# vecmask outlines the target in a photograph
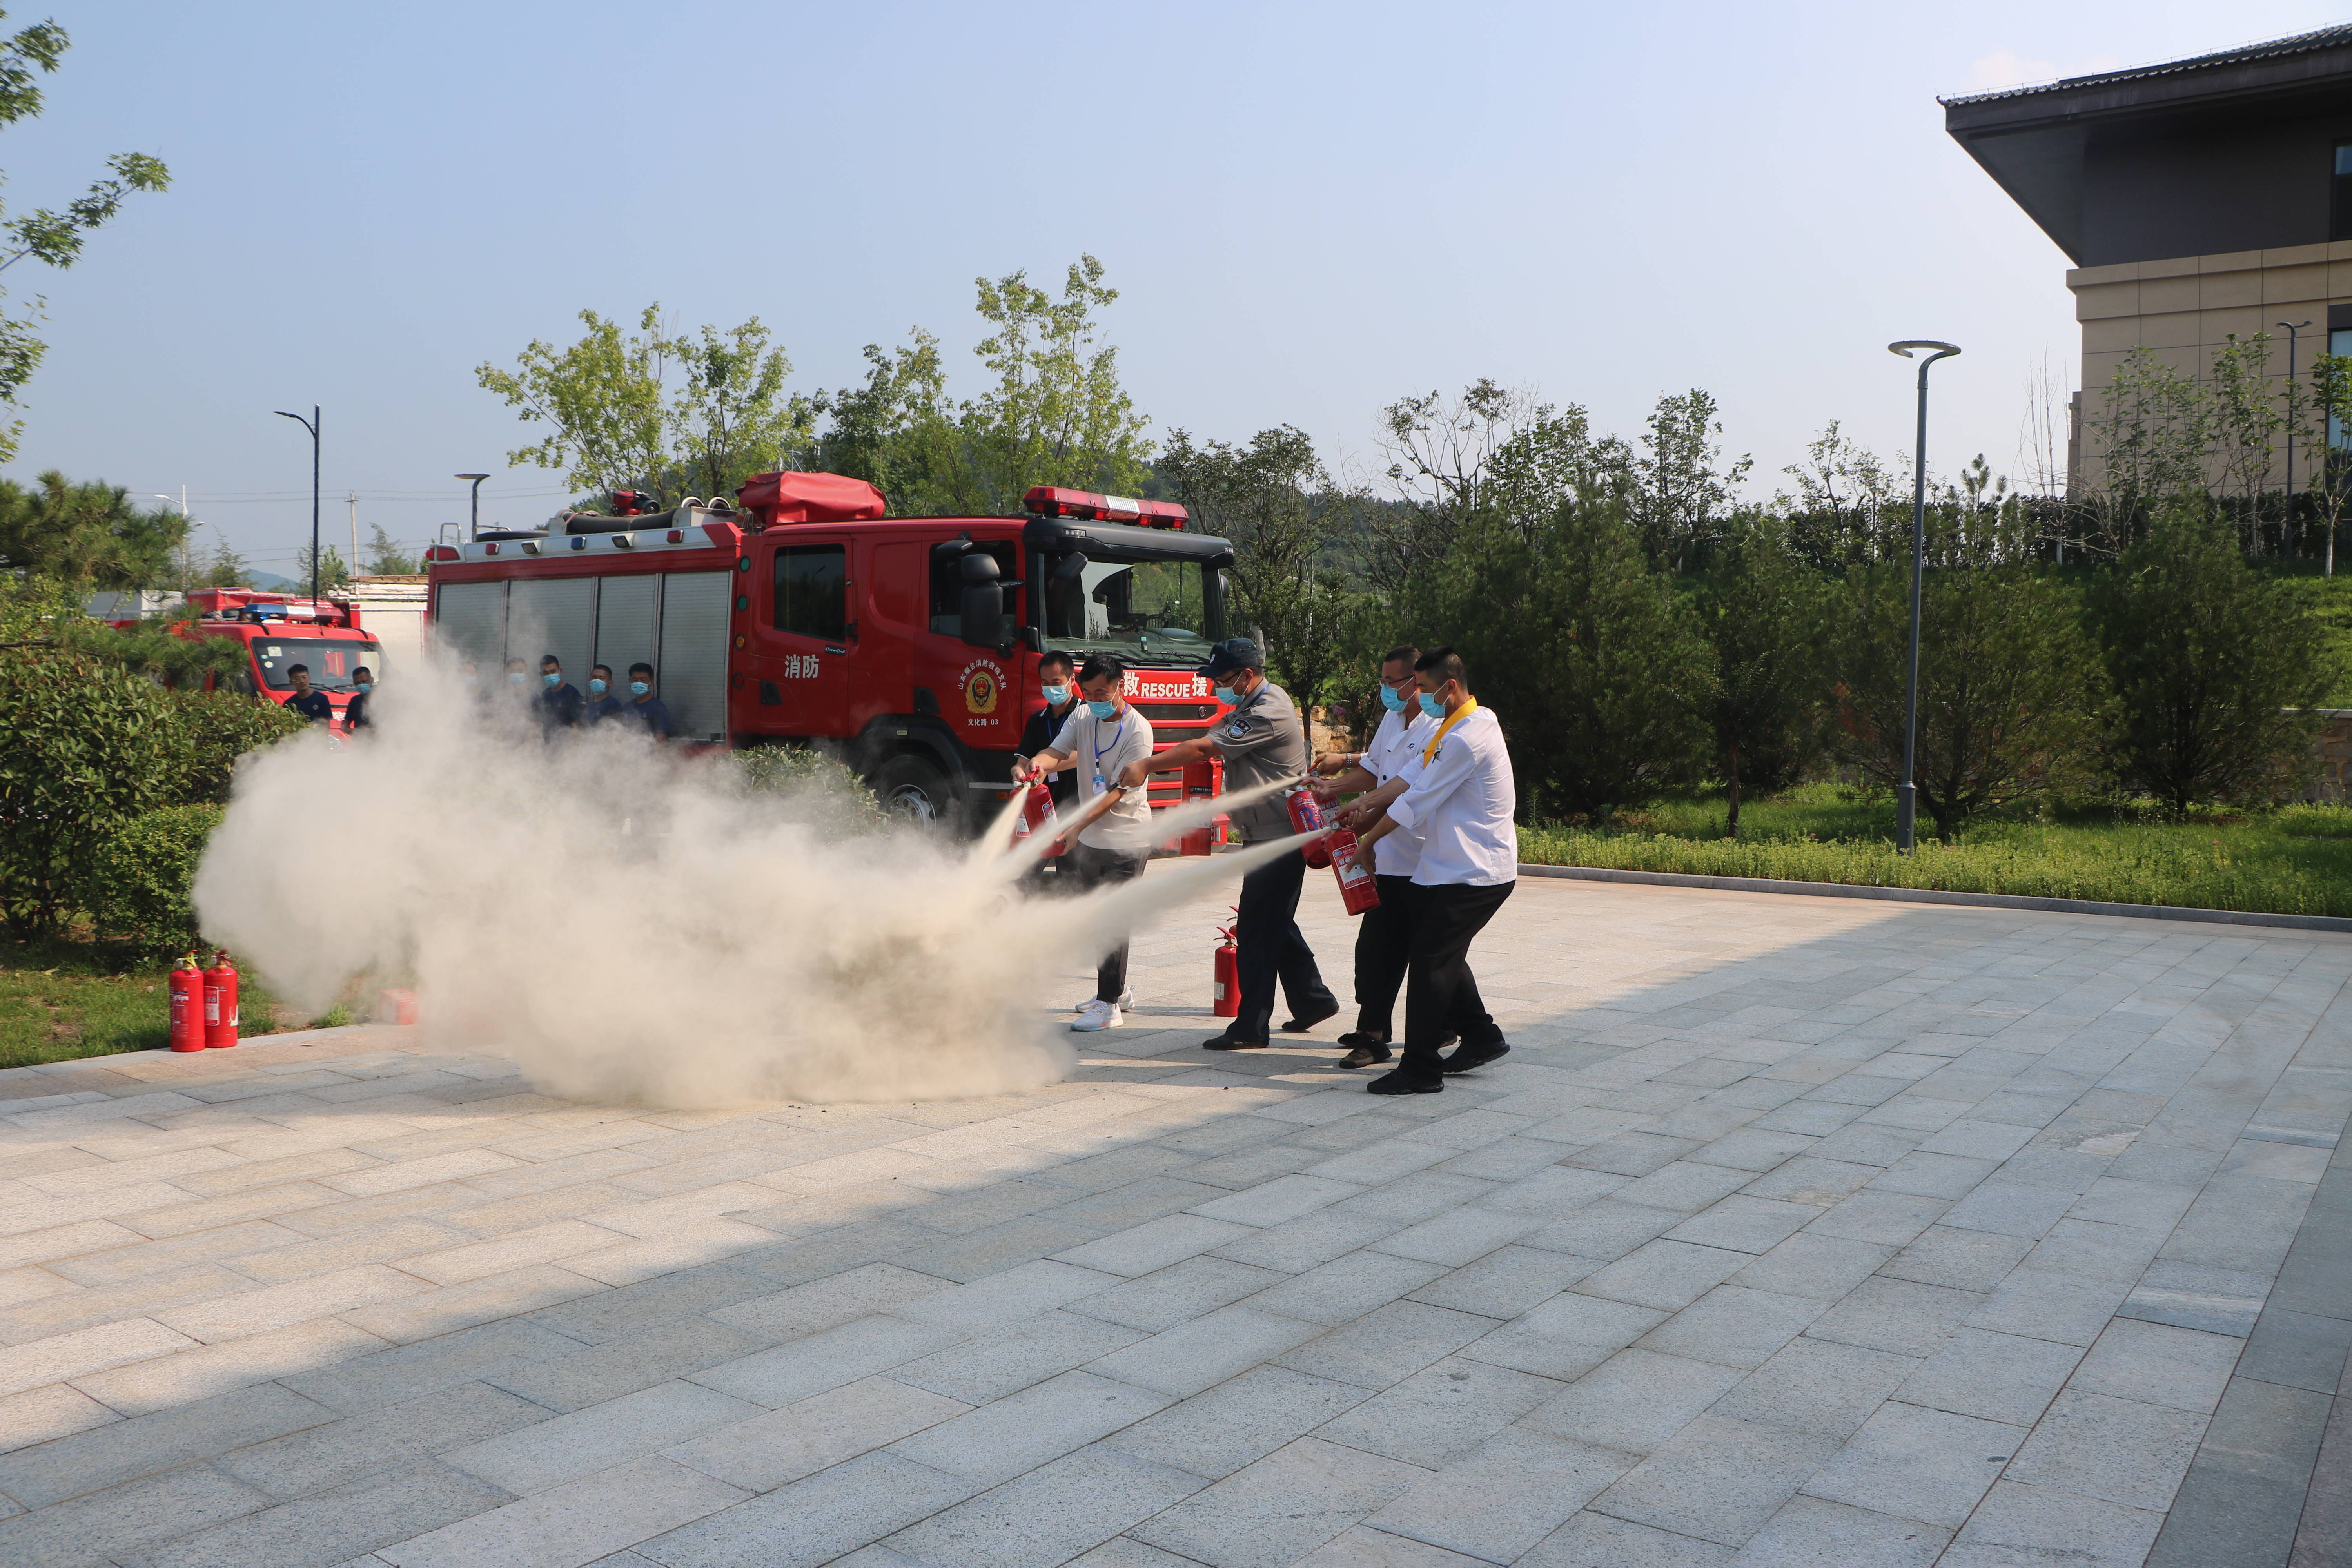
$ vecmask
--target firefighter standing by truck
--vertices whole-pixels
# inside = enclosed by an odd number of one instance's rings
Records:
[[[1307,867],[1302,852],[1295,849],[1250,871],[1243,878],[1235,931],[1240,996],[1238,1013],[1225,1033],[1203,1042],[1213,1051],[1267,1047],[1277,982],[1294,1015],[1281,1026],[1286,1032],[1303,1032],[1339,1013],[1340,1004],[1321,978],[1314,953],[1297,925],[1296,913]],[[1307,742],[1300,715],[1287,693],[1266,679],[1258,645],[1247,638],[1231,638],[1216,644],[1210,661],[1195,672],[1214,680],[1217,699],[1233,710],[1208,732],[1131,764],[1120,783],[1140,786],[1150,773],[1175,770],[1216,754],[1224,762],[1227,789],[1236,793],[1261,785],[1299,782],[1307,771]],[[1271,794],[1229,812],[1229,819],[1249,843],[1289,837],[1294,830],[1280,794]]]

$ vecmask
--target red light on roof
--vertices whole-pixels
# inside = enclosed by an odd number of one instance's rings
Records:
[[[1053,487],[1035,487],[1024,496],[1024,510],[1034,515],[1181,529],[1190,517],[1185,508],[1176,503],[1139,500]]]
[[[453,562],[460,559],[460,552],[457,547],[446,545],[429,546],[425,553],[425,560],[432,562]]]

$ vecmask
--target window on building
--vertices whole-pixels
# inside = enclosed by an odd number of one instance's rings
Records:
[[[776,553],[773,609],[775,627],[782,631],[834,641],[843,640],[845,630],[845,550],[842,544],[783,547]]]
[[[2333,241],[2352,238],[2352,142],[2340,142],[2334,147],[2331,185],[2331,215],[2329,237]]]

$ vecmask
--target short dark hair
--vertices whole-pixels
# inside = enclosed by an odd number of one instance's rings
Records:
[[[1400,645],[1391,648],[1382,655],[1379,662],[1381,667],[1393,663],[1403,663],[1411,670],[1420,657],[1421,650],[1413,645]]]
[[[354,679],[361,675],[373,675],[370,668],[364,665],[359,665],[354,668]]]
[[[1122,679],[1126,670],[1125,663],[1117,656],[1106,653],[1089,654],[1077,674],[1081,682],[1103,679],[1118,681]]]
[[[306,675],[310,673],[308,665],[300,663],[295,663],[287,667],[286,674],[289,677],[299,673]]]
[[[560,669],[562,666],[562,661],[557,656],[551,653],[543,654],[540,662],[542,667],[551,664],[554,665]]]
[[[1451,681],[1462,683],[1466,688],[1466,668],[1461,657],[1451,646],[1433,649],[1421,656],[1414,664],[1415,673],[1429,673],[1436,675],[1441,683]]]
[[[640,672],[649,677],[654,674],[654,667],[648,663],[641,661],[630,664],[628,673],[633,676]]]
[[[1070,653],[1058,649],[1046,651],[1040,657],[1038,668],[1042,671],[1048,667],[1056,665],[1076,668],[1076,660]]]
[[[609,677],[613,672],[612,668],[608,665],[601,663],[591,665],[590,671],[592,676],[600,671]]]

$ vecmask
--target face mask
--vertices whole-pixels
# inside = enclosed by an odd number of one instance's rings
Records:
[[[1385,709],[1392,712],[1403,712],[1409,707],[1406,699],[1393,689],[1383,683],[1380,689],[1380,698]]]
[[[1432,694],[1423,692],[1419,694],[1419,704],[1423,712],[1433,719],[1441,719],[1444,717],[1444,709],[1439,699]]]
[[[360,681],[355,683],[357,691],[362,695],[371,691],[373,684],[372,681]]]
[[[648,683],[642,681],[633,681],[628,688],[634,696],[645,696],[649,690]]]
[[[1071,693],[1070,688],[1066,686],[1044,686],[1041,690],[1045,699],[1051,706],[1059,707],[1065,704],[1069,700]]]
[[[1090,713],[1099,721],[1113,718],[1118,710],[1117,700],[1090,700],[1087,704]]]
[[[601,696],[607,690],[607,684],[604,679],[592,679],[589,683],[589,690],[592,695]]]
[[[527,678],[520,672],[514,672],[509,674],[508,678],[512,684],[520,686],[525,683]]]
[[[1213,693],[1218,702],[1230,706],[1240,701],[1240,695],[1231,687],[1220,684],[1213,687]]]
[[[550,672],[542,675],[542,680],[549,689],[555,689],[562,684],[562,676],[560,672]]]

